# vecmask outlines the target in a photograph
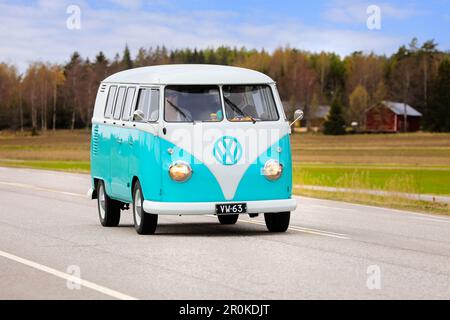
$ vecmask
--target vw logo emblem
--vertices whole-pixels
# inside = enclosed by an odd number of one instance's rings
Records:
[[[242,155],[242,146],[235,137],[227,136],[223,136],[216,141],[214,145],[213,154],[217,161],[225,165],[234,165],[241,159]]]

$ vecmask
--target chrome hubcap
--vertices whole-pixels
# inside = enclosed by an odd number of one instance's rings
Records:
[[[102,219],[105,219],[106,212],[105,203],[105,194],[103,185],[101,184],[99,188],[98,194],[99,200],[99,209],[100,215]]]
[[[134,203],[133,202],[134,208],[134,213],[136,225],[140,226],[139,225],[141,224],[142,210],[141,195],[139,190],[138,188],[135,192]]]

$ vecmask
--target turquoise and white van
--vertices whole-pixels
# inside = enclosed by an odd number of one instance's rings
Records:
[[[240,214],[247,214],[252,218],[263,212],[268,230],[272,232],[283,232],[287,230],[291,213],[296,207],[296,201],[292,197],[292,168],[290,144],[290,126],[285,116],[275,83],[271,78],[259,72],[235,67],[207,65],[166,65],[132,69],[111,75],[101,83],[97,96],[92,121],[91,162],[92,187],[89,191],[90,198],[98,200],[98,209],[100,221],[103,226],[118,226],[121,211],[132,206],[135,228],[139,234],[155,233],[159,215],[217,215],[220,224],[235,224]],[[297,120],[302,117],[301,111],[296,111]]]

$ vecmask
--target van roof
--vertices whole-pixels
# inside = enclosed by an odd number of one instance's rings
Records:
[[[171,65],[163,65],[144,67],[131,69],[119,72],[112,75],[103,80],[104,83],[120,83],[153,84],[265,84],[274,82],[271,78],[264,74],[256,71],[244,68],[219,65],[193,64],[175,64]]]

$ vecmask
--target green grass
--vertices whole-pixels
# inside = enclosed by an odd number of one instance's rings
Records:
[[[13,167],[29,168],[50,170],[65,171],[84,173],[89,173],[90,169],[90,163],[85,161],[44,161],[22,160],[10,160],[0,159],[0,166]]]
[[[316,164],[295,164],[293,179],[295,184],[312,185],[361,189],[371,189],[412,193],[443,195],[450,195],[450,168],[442,167],[401,167],[366,165]]]

